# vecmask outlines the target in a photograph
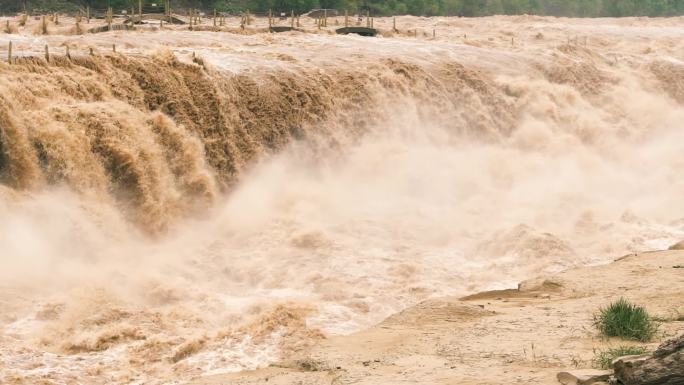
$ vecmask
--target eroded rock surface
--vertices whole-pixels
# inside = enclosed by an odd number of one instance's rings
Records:
[[[684,385],[684,333],[678,337],[667,341],[658,347],[658,349],[652,355],[642,356],[629,356],[616,359],[613,363],[615,373],[615,377],[619,384],[628,385]]]

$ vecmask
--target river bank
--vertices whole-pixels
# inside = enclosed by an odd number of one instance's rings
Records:
[[[684,320],[676,314],[684,305],[684,270],[680,267],[684,262],[684,251],[662,251],[627,255],[607,265],[579,268],[522,282],[517,290],[490,291],[462,298],[442,298],[428,300],[390,317],[373,328],[347,336],[325,339],[300,355],[259,370],[202,378],[190,383],[195,385],[240,384],[389,384],[408,383],[443,384],[554,384],[559,371],[591,368],[596,351],[622,345],[642,345],[651,350],[668,337],[684,333]],[[600,337],[592,325],[592,315],[597,309],[620,297],[624,297],[645,307],[661,321],[658,336],[651,342],[644,344]]]

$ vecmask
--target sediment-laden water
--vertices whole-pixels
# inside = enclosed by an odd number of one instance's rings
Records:
[[[30,25],[0,36],[0,46],[13,39],[17,64],[0,63],[0,383],[181,383],[191,377],[258,367],[303,350],[325,336],[355,332],[425,298],[512,286],[522,279],[541,272],[606,261],[629,252],[663,248],[684,235],[684,130],[684,56],[682,19],[575,20],[527,17],[404,19],[398,20],[405,30],[418,28],[422,34],[384,32],[374,39],[325,33],[241,34],[174,30],[73,35],[69,25],[55,26],[51,36],[35,36]],[[41,55],[42,45],[71,46],[71,61],[55,53],[48,64]],[[392,19],[378,19],[375,26],[390,28]],[[116,55],[105,52],[113,41],[118,47]],[[95,56],[83,54],[95,46]]]

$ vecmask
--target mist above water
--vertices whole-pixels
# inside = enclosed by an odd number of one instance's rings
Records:
[[[150,381],[253,368],[302,350],[321,337],[357,331],[425,298],[513,286],[529,276],[583,264],[604,262],[628,252],[663,248],[684,236],[682,153],[684,146],[681,63],[664,55],[619,63],[592,48],[560,47],[540,56],[535,49],[496,53],[494,49],[453,44],[464,60],[450,54],[447,41],[416,55],[421,43],[377,39],[379,57],[360,53],[361,66],[326,66],[284,58],[274,67],[267,54],[254,70],[224,68],[235,52],[205,52],[205,67],[187,63],[184,54],[165,51],[144,58],[97,57],[47,65],[38,61],[1,67],[0,125],[1,289],[0,377],[32,379],[49,369],[56,384],[73,375],[93,383]],[[312,45],[327,40],[343,53],[366,41],[316,36]]]

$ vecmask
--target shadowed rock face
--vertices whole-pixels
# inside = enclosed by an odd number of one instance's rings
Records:
[[[670,250],[684,250],[684,241],[681,241],[669,247]]]
[[[618,383],[626,385],[679,385],[684,384],[684,333],[678,337],[667,341],[661,345],[652,355],[640,356],[630,356],[618,358],[613,364],[615,371],[615,378],[619,381]]]
[[[557,378],[560,383],[564,385],[585,385],[596,384],[594,385],[604,384],[609,379],[611,372],[603,370],[580,370],[582,371],[562,372],[557,375]]]

